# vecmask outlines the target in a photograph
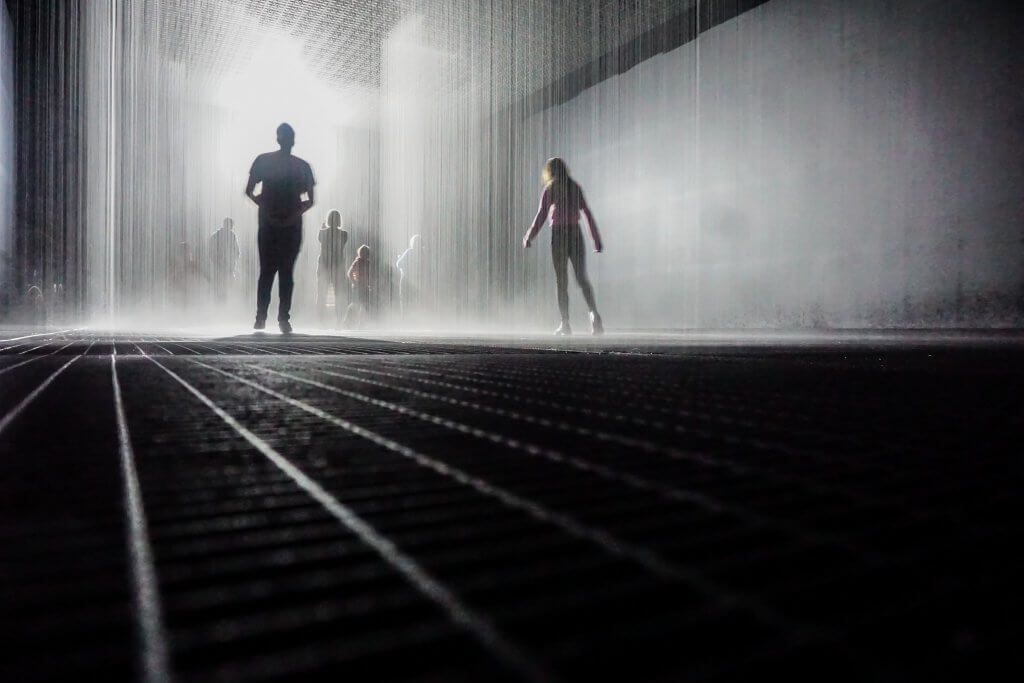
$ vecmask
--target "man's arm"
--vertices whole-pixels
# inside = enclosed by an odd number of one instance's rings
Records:
[[[305,193],[308,198],[300,204],[300,216],[309,210],[314,204],[315,200],[314,195],[315,179],[313,175],[311,167],[303,161],[304,165],[303,173],[304,177]]]
[[[309,210],[314,204],[314,190],[311,185],[306,192],[308,199],[302,202],[300,206],[300,214],[303,214]]]
[[[247,197],[259,206],[261,203],[260,195],[254,195],[255,185],[261,180],[257,178],[256,169],[258,158],[253,163],[250,170],[246,187],[244,192]]]
[[[254,192],[255,186],[257,182],[252,175],[250,175],[244,192],[247,197],[259,206],[261,203],[261,199],[259,195],[255,195]]]

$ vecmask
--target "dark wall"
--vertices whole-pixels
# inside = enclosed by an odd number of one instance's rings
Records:
[[[14,103],[16,190],[13,248],[16,285],[21,292],[34,283],[48,290],[56,283],[62,284],[73,307],[83,304],[84,266],[81,256],[84,234],[81,217],[81,133],[79,124],[80,2],[73,0],[38,2],[31,0],[8,0],[14,31]]]
[[[0,3],[0,317],[11,305],[14,294],[12,290],[13,260],[14,187],[15,172],[14,145],[14,40],[13,29],[5,3]]]
[[[522,126],[521,215],[527,218],[533,209],[537,169],[546,156],[563,155],[585,188],[605,235],[606,253],[590,262],[609,321],[629,327],[789,327],[1020,326],[1024,321],[1024,75],[1022,11],[998,2],[773,0],[703,33],[700,38],[586,89],[573,98],[530,116]],[[550,275],[545,263],[528,286],[549,298]]]

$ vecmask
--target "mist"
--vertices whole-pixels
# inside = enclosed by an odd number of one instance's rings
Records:
[[[721,3],[654,3],[627,15],[553,2],[495,2],[486,7],[450,0],[369,6],[357,16],[291,15],[289,6],[257,16],[239,2],[215,3],[192,12],[168,1],[70,4],[56,19],[16,3],[12,31],[3,31],[6,68],[14,45],[41,42],[0,117],[24,162],[17,178],[5,146],[1,209],[8,213],[0,238],[14,303],[31,284],[64,287],[66,302],[50,316],[116,326],[247,327],[251,322],[257,269],[256,207],[241,194],[254,156],[274,149],[274,127],[285,120],[298,131],[294,153],[313,165],[317,204],[304,218],[304,243],[296,267],[294,318],[299,327],[316,327],[317,232],[329,210],[338,209],[349,236],[346,259],[363,243],[372,253],[372,328],[431,330],[546,330],[558,322],[547,231],[526,251],[519,243],[537,208],[544,160],[561,156],[585,192],[605,241],[604,253],[587,252],[588,268],[606,324],[615,329],[796,329],[1019,326],[1024,320],[1024,242],[1021,238],[1022,187],[1019,21],[985,5],[967,10],[954,4],[772,0],[729,9]],[[205,271],[210,235],[230,216],[242,254],[229,294],[216,295]],[[421,291],[415,314],[402,313],[396,260],[414,235],[421,235]],[[43,126],[12,110],[9,103],[50,98],[59,106]],[[42,64],[59,65],[55,83],[27,82],[26,73]],[[587,310],[572,282],[569,315],[582,326]]]

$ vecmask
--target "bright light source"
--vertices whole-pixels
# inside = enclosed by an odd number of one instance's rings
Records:
[[[281,121],[315,120],[321,123],[341,123],[346,111],[341,97],[312,74],[302,57],[300,45],[291,39],[271,35],[254,51],[254,57],[241,73],[225,76],[219,94],[220,104],[253,117]]]
[[[219,138],[217,155],[221,176],[230,178],[231,188],[238,188],[237,202],[251,162],[257,154],[275,150],[275,129],[281,122],[289,122],[296,131],[295,154],[307,160],[313,167],[320,189],[334,179],[338,130],[348,119],[353,107],[345,105],[344,96],[317,78],[303,58],[301,44],[290,38],[270,35],[260,43],[251,60],[242,70],[225,76],[221,82],[215,100],[226,113],[225,125]],[[255,210],[245,202],[233,212],[241,217]]]

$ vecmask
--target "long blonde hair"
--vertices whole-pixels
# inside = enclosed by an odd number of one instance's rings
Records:
[[[566,163],[560,158],[554,157],[547,160],[542,170],[542,178],[554,204],[559,205],[572,204],[579,201],[582,191],[580,187],[570,175]]]
[[[542,170],[542,181],[546,186],[556,182],[561,183],[571,180],[567,166],[561,158],[553,157],[546,161]]]

